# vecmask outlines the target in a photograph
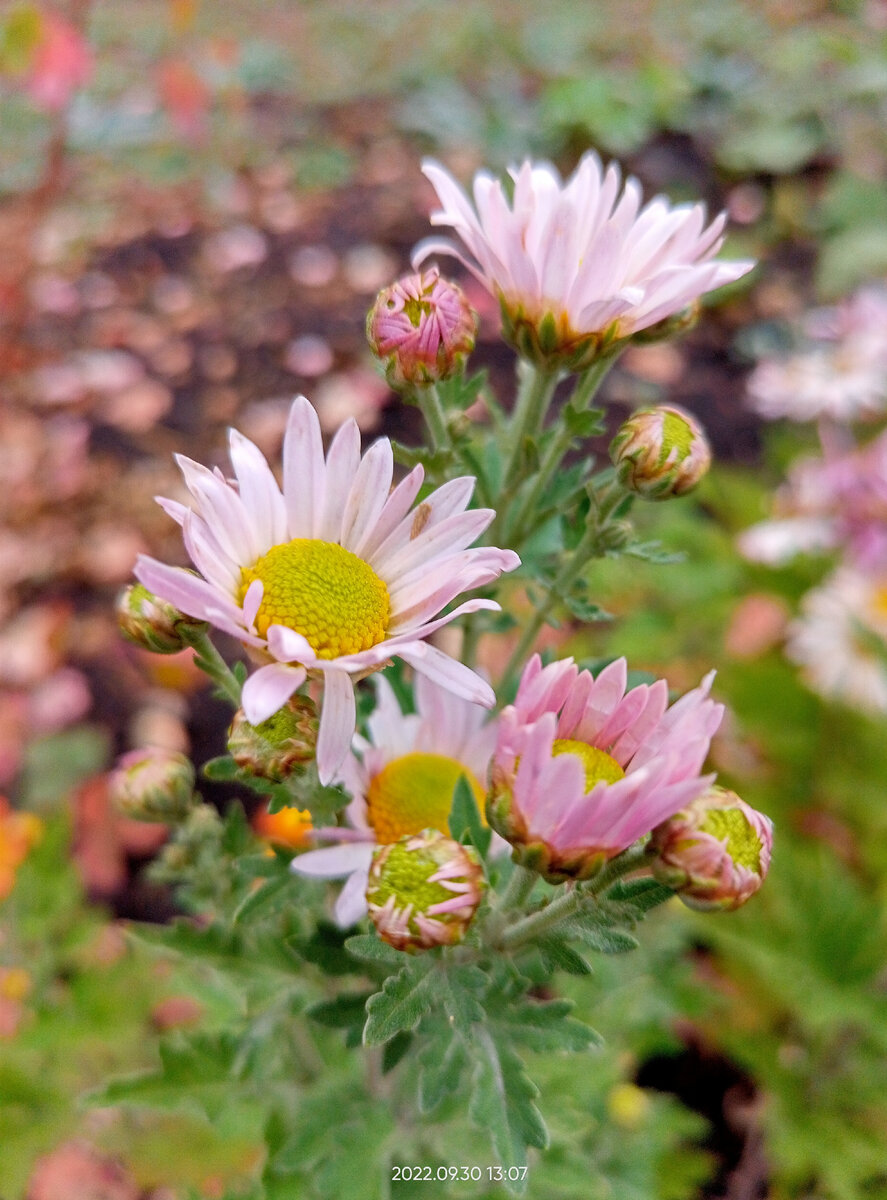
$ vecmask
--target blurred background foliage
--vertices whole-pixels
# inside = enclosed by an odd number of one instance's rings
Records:
[[[604,561],[595,575],[596,598],[614,621],[553,635],[560,649],[593,659],[619,654],[684,688],[717,665],[717,693],[731,712],[712,754],[723,781],[776,820],[774,865],[764,890],[741,914],[700,919],[677,906],[650,919],[637,954],[609,958],[593,978],[556,980],[607,1040],[591,1063],[537,1056],[532,1068],[552,1111],[553,1148],[532,1168],[532,1195],[570,1198],[580,1170],[590,1197],[642,1200],[766,1196],[776,1200],[875,1200],[887,1193],[887,980],[884,905],[887,882],[887,740],[880,722],[811,695],[779,651],[785,620],[825,567],[808,559],[774,571],[739,559],[733,537],[763,514],[787,463],[806,445],[803,429],[759,429],[742,407],[742,378],[752,355],[779,344],[787,317],[887,272],[887,5],[864,2],[629,0],[619,5],[406,2],[200,3],[196,0],[76,0],[67,6],[9,5],[0,12],[0,227],[6,347],[0,386],[30,414],[21,374],[89,334],[39,325],[29,284],[46,263],[74,282],[96,268],[96,255],[191,221],[208,230],[254,209],[231,201],[244,182],[273,178],[275,194],[327,204],[329,241],[344,252],[353,233],[335,217],[361,201],[369,180],[393,275],[423,223],[397,233],[399,187],[417,204],[420,155],[441,154],[462,177],[533,153],[569,166],[586,147],[621,159],[651,187],[729,207],[731,252],[762,259],[751,288],[705,319],[677,357],[651,353],[620,365],[609,387],[614,404],[680,397],[704,418],[722,458],[697,498],[642,509],[638,523],[687,560],[674,566]],[[266,1132],[256,1095],[231,1084],[223,1045],[212,1038],[238,1002],[224,965],[162,960],[125,938],[118,915],[168,915],[168,897],[128,891],[135,867],[153,852],[134,832],[112,827],[101,797],[101,777],[122,735],[98,700],[64,730],[14,727],[25,745],[5,785],[20,808],[39,814],[45,829],[0,908],[0,1196],[57,1200],[52,1169],[104,1172],[102,1198],[276,1196],[258,1184]],[[206,1035],[192,1075],[181,1062],[183,1109],[83,1106],[78,1098],[113,1074],[156,1065],[158,1042],[192,1026]],[[83,80],[59,106],[35,100],[32,55],[46,12],[62,14],[89,47]],[[38,602],[109,611],[115,576],[57,578],[45,563],[15,582],[1,612],[12,623]],[[333,1096],[310,1127],[320,1149],[301,1185],[306,1196],[412,1195],[336,1175],[334,1133],[344,1100]],[[470,1148],[437,1143],[432,1122],[395,1147],[397,1161],[466,1161]],[[142,665],[126,686],[188,696],[195,684],[184,666],[155,677]],[[180,417],[139,454],[165,457],[198,422]],[[324,1032],[321,1049],[333,1061],[343,1056],[340,1032]],[[370,1158],[392,1133],[384,1126],[363,1131]],[[254,394],[235,396],[219,420],[264,393],[254,380]],[[117,474],[97,482],[113,508]],[[7,673],[5,683],[20,693],[31,677]],[[10,527],[32,519],[12,501]],[[156,539],[156,518],[142,517],[142,533]],[[191,395],[172,380],[178,406]],[[206,1100],[213,1082],[226,1100]]]

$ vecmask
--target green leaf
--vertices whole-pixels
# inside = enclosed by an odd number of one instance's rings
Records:
[[[399,1033],[383,1046],[382,1065],[382,1073],[387,1074],[396,1066],[410,1049],[414,1041],[413,1035],[409,1033]]]
[[[230,755],[222,755],[209,760],[202,765],[201,772],[208,780],[225,782],[234,781],[239,781],[242,773]]]
[[[446,969],[441,969],[434,985],[439,988],[438,999],[451,1027],[456,1031],[468,1032],[470,1025],[484,1021],[484,1008],[477,997],[482,995],[489,985],[489,978],[481,968],[471,964],[447,964]]]
[[[641,919],[647,912],[674,897],[674,891],[650,878],[641,878],[632,880],[618,880],[605,892],[605,902],[614,901],[623,905],[630,911],[637,914],[637,919]]]
[[[474,794],[464,774],[459,777],[454,790],[452,806],[449,818],[449,831],[455,841],[473,845],[483,858],[488,852],[493,832],[482,820]]]
[[[527,1165],[527,1148],[531,1146],[543,1149],[549,1144],[547,1130],[535,1102],[539,1091],[526,1074],[521,1058],[507,1045],[495,1040],[490,1029],[477,1030],[473,1040],[473,1048],[477,1055],[469,1111],[472,1120],[481,1128],[489,1130],[493,1146],[505,1171],[512,1167],[522,1168]],[[519,1194],[525,1190],[525,1181],[519,1181],[509,1189]]]
[[[548,1002],[541,1002],[530,1000],[508,1006],[500,1013],[496,1013],[496,1023],[499,1028],[508,1031],[512,1039],[528,1046],[535,1051],[561,1050],[566,1051],[584,1051],[603,1042],[600,1035],[592,1028],[570,1016],[574,1004],[568,1000],[560,999]]]
[[[381,938],[374,934],[363,934],[350,937],[345,941],[344,946],[348,954],[363,962],[395,967],[399,969],[403,966],[403,953],[384,942]]]
[[[593,922],[580,916],[568,919],[558,926],[558,935],[578,940],[604,954],[621,954],[637,948],[639,944],[635,937],[623,930],[607,927],[600,923],[600,918]]]
[[[603,421],[603,410],[594,408],[588,409],[575,408],[571,400],[562,407],[560,419],[565,423],[569,431],[576,437],[585,439],[601,435],[606,430]]]
[[[266,880],[257,889],[250,891],[237,907],[232,917],[233,924],[242,924],[275,915],[291,903],[292,895],[299,883],[288,871]]]
[[[552,972],[559,969],[573,975],[588,975],[592,973],[592,968],[584,958],[559,938],[551,936],[540,940],[536,944],[547,972]]]
[[[402,1031],[408,1031],[415,1027],[422,1016],[432,1008],[437,998],[435,989],[439,986],[440,977],[425,957],[410,962],[396,975],[391,976],[386,980],[382,990],[371,997],[367,1003],[367,1019],[363,1036],[364,1044],[370,1046],[384,1043]]]
[[[354,974],[356,970],[353,958],[347,950],[347,933],[328,920],[319,920],[316,927],[307,937],[291,939],[289,944],[295,952],[306,961],[314,964],[321,968],[325,974],[338,976]]]
[[[426,1043],[419,1055],[420,1070],[419,1083],[419,1106],[422,1113],[430,1113],[449,1095],[453,1094],[459,1088],[464,1070],[468,1062],[465,1043],[446,1026],[442,1026],[439,1031]]]

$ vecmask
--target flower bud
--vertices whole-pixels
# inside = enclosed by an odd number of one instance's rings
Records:
[[[660,406],[637,411],[621,425],[610,445],[610,456],[623,486],[647,499],[660,500],[682,495],[694,488],[709,470],[711,454],[707,438],[698,423],[688,414],[675,407]]]
[[[689,907],[704,911],[733,910],[745,903],[760,887],[769,870],[772,842],[772,821],[752,808],[731,791],[714,784],[701,796],[653,831],[648,850],[652,857],[651,870],[658,881],[676,891]]]
[[[188,616],[171,604],[160,599],[139,582],[125,587],[117,598],[116,607],[119,627],[127,639],[144,648],[159,654],[174,654],[189,645],[188,634],[200,634],[208,628],[207,623]]]
[[[380,292],[367,318],[367,337],[374,355],[382,362],[389,385],[395,389],[431,383],[448,378],[462,370],[465,360],[474,348],[477,320],[463,292],[456,284],[441,278],[437,267],[404,277]]]
[[[435,830],[427,829],[416,835],[405,835],[396,842],[379,846],[374,853],[369,872],[366,896],[370,917],[383,940],[400,950],[412,951],[460,942],[480,902],[485,885],[480,859],[471,847],[463,846]]]
[[[110,794],[113,804],[123,815],[139,820],[174,824],[186,819],[195,803],[194,792],[195,772],[192,764],[184,755],[155,747],[146,747],[131,751],[121,757],[109,780]]]
[[[256,776],[279,783],[296,769],[314,758],[318,731],[318,716],[315,704],[308,697],[294,696],[281,709],[255,727],[247,721],[242,709],[236,712],[228,733],[228,751],[238,766]]]

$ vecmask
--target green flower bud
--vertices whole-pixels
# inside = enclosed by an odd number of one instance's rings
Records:
[[[610,456],[623,486],[647,499],[660,500],[682,495],[694,488],[708,471],[711,461],[711,452],[703,430],[690,415],[675,407],[660,406],[637,411],[620,427],[610,446]]]
[[[228,751],[238,766],[256,776],[275,782],[280,782],[315,757],[319,720],[315,704],[308,697],[294,696],[279,710],[259,725],[253,726],[247,721],[242,709],[237,710],[229,730],[228,739]]]
[[[189,637],[204,632],[208,629],[207,623],[183,614],[179,609],[156,596],[139,582],[125,587],[117,598],[116,607],[119,627],[126,638],[136,644],[155,653],[170,654],[178,652],[190,644]]]
[[[192,810],[195,802],[194,792],[195,772],[192,764],[184,755],[154,747],[146,747],[131,751],[120,758],[109,780],[110,795],[114,805],[123,815],[139,820],[175,824],[185,819]]]
[[[416,835],[406,835],[393,843],[381,845],[375,850],[370,868],[366,896],[370,916],[382,939],[397,949],[410,951],[457,943],[462,939],[481,900],[485,884],[482,865],[475,851],[452,840],[436,830],[427,829]]]
[[[674,889],[689,907],[706,911],[734,910],[745,903],[760,887],[769,869],[772,845],[772,821],[752,808],[731,791],[713,784],[705,793],[654,830],[648,847],[653,874],[663,884]]]

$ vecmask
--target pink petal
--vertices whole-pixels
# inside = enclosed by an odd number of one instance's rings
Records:
[[[247,721],[254,726],[266,720],[279,710],[304,682],[306,677],[305,669],[289,667],[283,664],[275,663],[261,668],[248,677],[243,687],[241,701]]]

